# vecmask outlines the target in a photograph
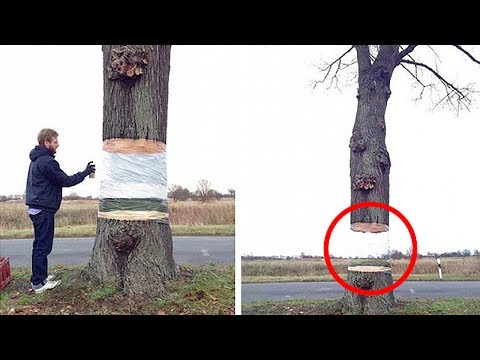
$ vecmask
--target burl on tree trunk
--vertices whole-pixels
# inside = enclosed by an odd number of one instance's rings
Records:
[[[170,66],[170,45],[104,45],[104,103],[103,140],[116,139],[151,140],[162,145],[166,144],[168,96],[168,86]],[[95,243],[90,262],[82,275],[106,283],[115,283],[125,293],[131,295],[140,294],[150,296],[158,296],[164,294],[166,281],[176,275],[177,269],[173,259],[172,233],[168,222],[148,219],[138,220],[103,218],[98,217],[97,222],[97,230]],[[143,198],[150,198],[146,193]]]
[[[88,266],[88,275],[93,278],[102,282],[116,284],[126,295],[135,295],[139,294],[153,296],[159,296],[165,292],[164,281],[174,277],[176,273],[173,257],[172,237],[169,225],[151,221],[128,221],[98,218],[96,240],[91,259]]]
[[[372,315],[383,315],[388,314],[390,310],[395,304],[395,299],[392,291],[381,295],[373,296],[365,296],[348,291],[346,291],[341,301],[344,308],[359,314]],[[391,285],[393,283],[391,271],[366,272],[349,270],[348,275],[347,282],[351,285],[363,290],[370,290],[381,289]]]
[[[390,80],[397,61],[398,46],[382,46],[375,62],[371,63],[368,45],[357,46],[359,73],[358,103],[355,122],[349,146],[350,150],[351,204],[357,204],[362,202],[371,201],[389,204],[389,180],[390,160],[385,141],[386,132],[385,117],[387,104],[390,94]],[[386,314],[394,304],[395,300],[392,292],[377,296],[365,296],[354,293],[347,290],[341,301],[344,309],[363,314]],[[367,207],[351,212],[351,227],[352,231],[375,233],[388,231],[389,219],[389,211],[380,208]],[[392,284],[391,270],[384,267],[367,267],[360,271],[348,270],[348,283],[357,288],[368,290],[380,289]]]

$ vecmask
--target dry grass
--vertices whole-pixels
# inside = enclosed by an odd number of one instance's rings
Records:
[[[306,259],[292,259],[290,260],[242,260],[242,276],[273,276],[277,277],[281,276],[298,277],[307,277],[319,275],[328,275],[329,273],[324,260]],[[335,266],[338,272],[343,272],[337,269],[337,266],[344,266],[346,271],[347,262],[345,261],[343,265],[340,261],[336,261]]]
[[[234,200],[228,200],[208,203],[202,203],[190,201],[184,202],[169,202],[170,221],[171,225],[230,225],[235,224],[235,205]],[[56,228],[64,228],[80,226],[96,226],[98,207],[98,202],[95,200],[64,200],[60,209],[57,213],[55,221]],[[32,231],[32,224],[27,214],[27,209],[23,202],[17,201],[9,201],[11,202],[0,203],[0,238],[5,234],[15,231],[25,230]]]
[[[235,204],[233,200],[225,200],[208,203],[204,203],[191,201],[181,201],[175,202],[171,201],[169,204],[169,214],[171,223],[177,225],[226,225],[235,223]]]
[[[96,224],[96,221],[98,209],[98,201],[80,200],[78,201],[63,201],[60,209],[57,213],[55,220],[57,227],[62,227],[78,225],[85,225]],[[27,213],[27,207],[21,202],[17,201],[13,202],[0,203],[0,231],[29,229],[33,227]]]
[[[449,258],[442,258],[441,261],[442,270],[443,274],[450,275],[456,274],[467,275],[480,274],[480,257],[474,256],[476,257],[471,257],[459,258],[455,257]],[[428,274],[432,273],[436,274],[438,270],[437,264],[435,259],[427,258],[429,259],[424,258],[417,261],[412,274]],[[407,260],[398,260],[393,262],[392,269],[393,273],[404,273],[408,267],[409,261]]]
[[[242,260],[242,278],[252,279],[256,277],[261,278],[269,277],[278,279],[282,277],[289,278],[292,282],[294,278],[304,279],[311,279],[330,274],[323,259],[292,259],[290,260]],[[442,271],[445,276],[454,275],[461,275],[467,277],[471,275],[480,275],[480,257],[469,257],[465,258],[442,258]],[[425,258],[417,260],[411,276],[425,274],[438,274],[438,268],[435,259]],[[405,273],[409,263],[409,260],[394,260],[392,263],[392,273],[397,275]],[[332,259],[332,263],[335,269],[338,274],[347,274],[347,268],[348,260],[344,259]]]

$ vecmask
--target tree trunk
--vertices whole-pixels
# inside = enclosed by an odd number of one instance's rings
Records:
[[[388,314],[391,307],[393,307],[396,302],[392,291],[378,296],[364,296],[350,291],[346,291],[342,300],[344,309],[347,309],[356,313],[368,315],[381,315]],[[347,281],[350,285],[363,290],[375,290],[384,288],[391,285],[393,283],[391,271],[367,272],[349,270]]]
[[[123,195],[113,199],[101,197],[96,237],[92,255],[84,274],[89,277],[104,282],[115,282],[127,295],[141,294],[151,296],[163,295],[165,281],[176,276],[176,266],[173,259],[172,235],[168,220],[167,200],[152,196],[144,191],[144,196],[133,197],[126,190]],[[134,164],[136,155],[142,156],[148,146],[158,149],[165,149],[167,129],[168,86],[170,66],[170,46],[129,46],[104,45],[104,112],[103,129],[104,151],[107,143],[113,139],[122,141],[126,152],[130,151]],[[143,161],[134,166],[144,166],[140,172],[140,183],[144,180],[143,175],[161,167],[155,163]],[[159,214],[161,209],[164,219],[154,215],[150,218],[144,214]],[[161,173],[162,177],[166,186],[166,173]],[[120,182],[126,179],[117,178],[112,180]],[[100,214],[115,214],[115,216],[107,215],[100,218]],[[155,155],[157,150],[151,150]],[[111,212],[113,206],[116,211]]]
[[[351,189],[351,205],[367,201],[371,201],[389,204],[389,180],[390,160],[385,141],[386,131],[385,116],[388,99],[391,93],[390,88],[390,80],[397,61],[398,46],[382,45],[375,61],[371,63],[368,45],[357,46],[357,56],[359,68],[358,83],[359,81],[357,113],[349,146],[351,151],[350,165]],[[392,284],[391,270],[384,266],[385,260],[378,259],[379,264],[372,264],[369,258],[369,263],[362,267],[362,271],[356,271],[354,267],[348,270],[348,283],[355,287],[366,290],[380,289]],[[394,303],[393,292],[377,296],[363,296],[346,290],[341,303],[347,310],[366,314],[386,314]],[[351,227],[352,231],[375,233],[388,231],[389,219],[389,211],[379,208],[367,207],[351,212]]]

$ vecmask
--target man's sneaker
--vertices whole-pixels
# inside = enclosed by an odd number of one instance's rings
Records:
[[[58,285],[60,284],[61,280],[53,281],[49,280],[45,280],[43,284],[41,283],[37,285],[33,285],[32,283],[32,289],[33,289],[35,293],[41,293],[45,291],[45,290],[52,289]]]
[[[55,277],[55,275],[48,275],[46,279],[48,281],[53,280]]]

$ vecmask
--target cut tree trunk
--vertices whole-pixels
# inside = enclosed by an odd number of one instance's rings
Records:
[[[342,300],[343,308],[358,314],[373,315],[381,315],[388,314],[390,310],[395,304],[395,299],[392,291],[381,295],[373,296],[364,296],[350,291],[346,291]],[[368,272],[348,270],[347,282],[351,285],[362,290],[376,290],[384,288],[391,285],[393,283],[391,271]]]
[[[170,66],[170,46],[148,45],[138,46],[130,45],[126,46],[104,45],[104,105],[103,140],[114,139],[145,139],[166,143],[167,126],[168,86]],[[165,293],[165,281],[174,277],[177,271],[173,258],[172,236],[169,223],[155,220],[118,220],[98,217],[96,238],[91,259],[83,274],[88,277],[106,283],[112,282],[118,285],[123,292],[130,295],[138,295],[159,296]]]
[[[358,81],[359,82],[357,111],[350,144],[351,205],[369,201],[389,204],[389,182],[390,160],[385,141],[386,132],[385,117],[387,104],[390,94],[390,80],[397,61],[398,46],[392,45],[381,45],[375,62],[371,63],[368,45],[361,45],[356,47],[359,70]],[[380,296],[365,296],[346,291],[342,300],[342,304],[346,309],[371,314],[386,314],[394,303],[393,292]],[[388,231],[389,219],[389,211],[380,208],[367,207],[351,212],[351,231],[374,232]],[[391,272],[364,272],[348,271],[348,283],[355,287],[367,290],[383,288],[392,282]]]

